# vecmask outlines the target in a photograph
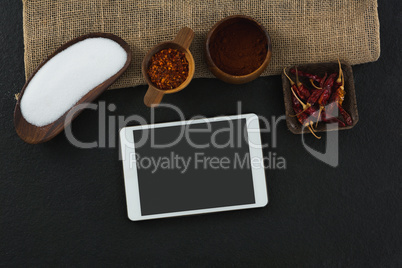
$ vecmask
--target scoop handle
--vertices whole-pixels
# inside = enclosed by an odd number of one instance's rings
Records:
[[[194,32],[191,28],[187,27],[184,27],[178,32],[176,36],[173,40],[173,42],[178,44],[184,48],[188,50],[194,38]]]
[[[158,105],[161,101],[164,95],[164,92],[161,90],[151,85],[149,85],[148,89],[144,97],[144,104],[149,107],[153,107]]]

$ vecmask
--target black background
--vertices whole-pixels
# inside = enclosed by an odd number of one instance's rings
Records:
[[[278,145],[264,150],[264,156],[273,151],[287,160],[287,170],[270,169],[266,171],[270,203],[266,208],[131,223],[127,218],[121,162],[118,161],[118,150],[112,148],[80,149],[71,145],[63,134],[44,144],[28,145],[17,137],[13,124],[14,96],[24,85],[22,2],[15,0],[0,0],[0,7],[0,160],[0,266],[20,265],[58,265],[74,266],[95,265],[140,265],[175,266],[179,264],[190,264],[198,266],[216,265],[323,266],[402,266],[402,189],[400,160],[401,154],[401,55],[402,9],[400,1],[379,1],[379,10],[381,33],[381,58],[376,62],[353,67],[360,120],[353,129],[339,132],[340,162],[338,168],[332,168],[311,156],[302,146],[301,137],[288,131],[284,121],[279,122],[277,131]],[[228,85],[215,79],[196,79],[182,92],[166,96],[164,102],[178,105],[188,119],[195,115],[213,116],[236,114],[236,101],[242,101],[243,113],[252,112],[269,118],[284,115],[284,107],[280,76],[260,78],[246,85]],[[151,111],[142,104],[146,86],[110,91],[102,94],[98,100],[116,104],[117,110],[107,115],[140,115],[149,120]],[[79,140],[96,141],[98,133],[97,112],[87,110],[73,122],[73,133]],[[177,114],[166,109],[156,109],[156,122],[175,121],[179,119]],[[308,145],[323,149],[325,143],[308,136]],[[272,134],[266,133],[262,137],[263,142],[271,142]]]

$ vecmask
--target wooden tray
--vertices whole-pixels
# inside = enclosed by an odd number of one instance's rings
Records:
[[[345,80],[345,90],[346,92],[344,101],[342,107],[349,113],[354,123],[350,126],[340,127],[330,127],[331,124],[319,123],[316,129],[316,132],[320,132],[349,129],[353,128],[357,123],[359,119],[354,84],[352,67],[348,64],[342,61],[341,64]],[[289,116],[295,114],[292,107],[292,99],[291,97],[292,93],[290,89],[291,86],[289,81],[282,72],[282,81],[287,125],[290,131],[295,134],[309,133],[308,128],[303,128],[296,118]],[[321,76],[324,76],[326,71],[329,74],[336,72],[338,72],[339,68],[338,61],[333,62],[297,65],[298,70]],[[308,88],[312,88],[308,78],[299,76],[299,80]],[[290,70],[296,66],[290,66],[284,69],[292,80],[296,81],[296,76],[290,73]],[[342,116],[337,117],[343,121]]]

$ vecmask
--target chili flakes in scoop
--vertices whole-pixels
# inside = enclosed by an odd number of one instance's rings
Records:
[[[164,49],[160,51],[152,56],[150,65],[147,71],[147,73],[152,83],[158,88],[164,90],[168,90],[173,89],[178,87],[185,81],[188,76],[189,70],[188,62],[186,58],[184,53],[176,49]]]

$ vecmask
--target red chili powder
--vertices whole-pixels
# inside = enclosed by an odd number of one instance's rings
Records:
[[[220,29],[210,41],[210,45],[209,47],[211,58],[218,68],[229,74],[239,76],[251,73],[260,67],[265,60],[268,48],[267,39],[263,31],[254,24],[248,21],[240,20],[242,21],[235,22]]]

